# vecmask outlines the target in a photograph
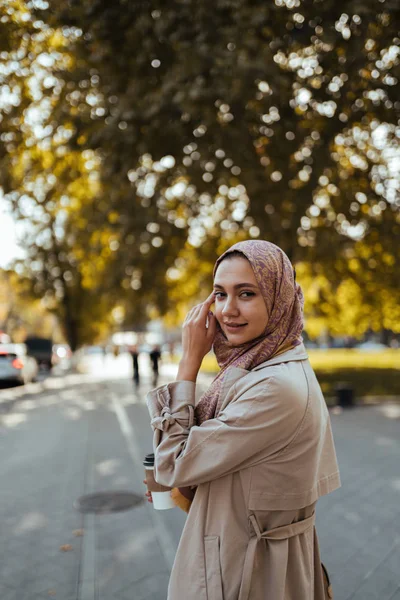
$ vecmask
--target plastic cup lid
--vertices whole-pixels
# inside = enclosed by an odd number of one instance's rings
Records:
[[[154,453],[150,453],[152,454],[147,454],[144,459],[143,464],[145,466],[154,466]]]

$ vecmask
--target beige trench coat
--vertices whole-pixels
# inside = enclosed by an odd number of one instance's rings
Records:
[[[321,600],[326,598],[314,524],[316,499],[340,487],[340,482],[329,417],[325,402],[303,344],[256,367],[251,371],[235,368],[228,369],[221,393],[222,405],[217,417],[198,426],[194,425],[195,383],[179,381],[157,388],[148,394],[147,401],[154,431],[155,477],[158,482],[170,486],[198,486],[180,541],[170,579],[168,600]]]

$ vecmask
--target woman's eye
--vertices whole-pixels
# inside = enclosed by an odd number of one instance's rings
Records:
[[[241,294],[241,296],[247,298],[247,297],[251,297],[255,295],[254,292],[247,291],[243,291]]]
[[[221,298],[225,295],[224,294],[223,292],[215,292],[215,298]]]

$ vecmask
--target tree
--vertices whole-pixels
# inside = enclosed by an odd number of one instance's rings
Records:
[[[345,11],[332,0],[308,2],[281,0],[274,2],[235,0],[148,2],[71,2],[35,3],[31,11],[51,40],[58,43],[59,60],[47,69],[56,80],[47,93],[53,106],[40,122],[43,130],[55,123],[69,131],[63,144],[69,153],[93,152],[98,162],[99,185],[85,230],[97,231],[111,228],[118,247],[105,262],[103,275],[112,290],[119,291],[133,314],[145,314],[147,304],[157,305],[161,312],[167,309],[165,272],[176,267],[191,248],[199,261],[213,262],[218,249],[239,237],[264,237],[280,245],[295,262],[308,259],[316,270],[328,271],[336,287],[345,276],[353,276],[349,261],[377,235],[383,248],[389,232],[392,255],[398,256],[399,201],[397,196],[399,181],[390,164],[397,151],[399,103],[395,94],[399,71],[398,28],[399,6],[392,0],[347,1]],[[11,182],[4,176],[6,190],[19,189],[22,194],[21,177],[11,164]],[[22,118],[21,103],[11,113],[17,131]],[[20,138],[6,154],[20,154],[25,141]],[[41,54],[35,40],[31,49],[39,61]],[[391,278],[395,278],[394,266],[386,265]],[[376,286],[380,289],[379,276],[372,274]]]
[[[162,163],[154,167],[149,157],[141,156],[136,174],[138,183],[136,192],[128,178],[118,187],[104,176],[107,166],[100,151],[93,151],[84,147],[85,135],[76,136],[76,124],[80,105],[75,103],[76,95],[68,80],[69,71],[79,75],[81,66],[73,54],[74,39],[80,35],[76,28],[52,28],[43,21],[35,20],[33,9],[44,5],[38,2],[34,5],[16,1],[8,4],[2,21],[5,65],[3,79],[8,85],[3,103],[1,181],[16,216],[25,223],[27,259],[17,265],[18,273],[30,272],[34,293],[56,303],[59,316],[64,323],[67,338],[73,348],[105,332],[103,325],[113,326],[112,308],[123,303],[126,317],[135,326],[147,320],[147,298],[162,310],[166,303],[163,284],[164,265],[176,257],[175,247],[187,239],[182,227],[176,230],[154,209],[147,209],[145,188],[142,194],[138,185],[148,189],[152,179],[160,180],[167,169]],[[116,196],[123,199],[135,213],[135,227],[126,227],[124,214],[119,214],[114,205]],[[162,248],[163,238],[154,235],[160,228],[162,224],[164,238],[172,237],[167,251]],[[119,260],[121,239],[124,243],[123,260]],[[169,204],[171,209],[177,204],[173,198]],[[134,293],[140,288],[140,297]]]
[[[19,277],[14,271],[0,270],[0,327],[1,331],[9,335],[14,342],[23,342],[28,334],[40,335],[46,337],[52,337],[55,342],[62,342],[63,338],[61,329],[55,316],[45,302],[32,296],[30,282],[28,279]]]
[[[334,0],[319,2],[249,2],[241,1],[173,2],[150,5],[143,3],[84,3],[71,0],[67,8],[53,12],[53,21],[80,27],[83,32],[76,50],[95,80],[102,115],[98,118],[90,106],[83,104],[76,130],[76,140],[84,132],[89,146],[107,151],[107,176],[123,182],[145,153],[157,160],[170,154],[176,163],[169,177],[181,176],[194,185],[189,195],[181,194],[195,239],[203,240],[208,230],[209,212],[203,207],[212,204],[215,222],[236,231],[235,222],[278,242],[294,259],[303,245],[312,245],[316,239],[300,223],[312,206],[313,227],[335,225],[342,209],[355,227],[360,220],[349,209],[358,185],[348,186],[353,173],[360,189],[367,193],[367,204],[373,208],[383,197],[374,187],[374,166],[382,161],[381,152],[371,150],[366,158],[364,135],[381,123],[397,124],[399,109],[395,86],[399,70],[397,2],[347,2],[345,14]],[[329,205],[318,205],[321,187],[328,189]],[[394,189],[384,201],[398,209]],[[345,166],[337,148],[340,144],[346,146]],[[149,207],[158,200],[156,187],[148,200]],[[83,103],[88,93],[83,89],[79,97]],[[225,217],[233,214],[232,223],[224,223]],[[80,74],[72,74],[77,85]],[[389,137],[398,137],[393,129]],[[300,233],[300,249],[296,241]]]

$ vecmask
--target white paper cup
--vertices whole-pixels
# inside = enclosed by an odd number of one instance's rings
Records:
[[[171,497],[171,491],[165,492],[152,492],[153,507],[157,510],[164,510],[168,509],[175,508],[176,505]]]
[[[145,468],[147,483],[148,492],[149,490],[152,496],[153,504],[154,509],[159,510],[164,510],[172,508],[175,508],[175,504],[171,497],[171,488],[162,485],[157,483],[154,479],[154,468],[146,463]]]

